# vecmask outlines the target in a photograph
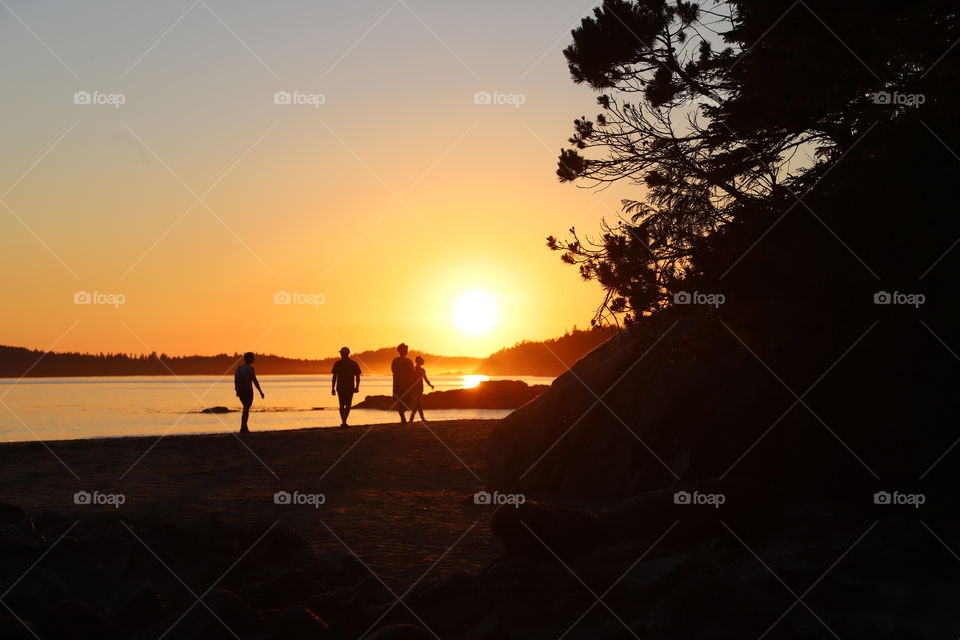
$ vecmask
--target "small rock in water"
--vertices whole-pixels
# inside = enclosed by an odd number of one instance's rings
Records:
[[[209,414],[217,414],[230,413],[232,410],[224,406],[216,406],[212,407],[206,408],[200,411],[200,413]]]

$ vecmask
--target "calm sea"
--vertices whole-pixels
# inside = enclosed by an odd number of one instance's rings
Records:
[[[0,441],[54,440],[98,437],[214,433],[238,430],[239,413],[215,414],[196,413],[201,409],[218,405],[239,410],[239,403],[234,394],[232,377],[188,376],[184,377],[119,377],[0,379]],[[250,420],[252,430],[276,430],[312,427],[334,427],[340,424],[335,398],[330,394],[330,375],[265,376],[260,380],[267,399],[256,398]],[[476,410],[426,411],[428,420],[501,418],[510,411]],[[391,379],[385,376],[364,376],[355,403],[367,395],[390,395]],[[474,386],[487,376],[430,376],[438,391]],[[349,423],[357,425],[390,422],[396,419],[395,413],[376,410],[353,410]],[[488,379],[519,379],[531,384],[551,384],[552,378],[512,376],[494,377]]]

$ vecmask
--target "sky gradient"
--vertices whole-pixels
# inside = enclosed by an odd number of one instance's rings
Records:
[[[61,351],[201,353],[255,351],[307,357],[329,356],[345,343],[358,350],[408,342],[417,350],[454,355],[483,355],[523,339],[543,339],[587,323],[602,294],[545,248],[545,235],[564,235],[571,225],[593,232],[602,217],[615,218],[620,198],[637,193],[615,188],[601,193],[560,184],[554,175],[557,154],[571,132],[573,117],[597,112],[594,94],[571,81],[561,53],[572,28],[594,3],[559,1],[466,3],[417,0],[346,2],[107,1],[85,3],[6,0],[0,4],[0,78],[7,90],[0,159],[0,249],[6,277],[0,283],[5,306],[0,343]],[[456,299],[471,290],[487,291],[498,305],[495,329],[476,335],[462,331],[453,320]],[[86,304],[74,302],[78,292],[120,295]],[[292,304],[277,304],[278,292],[298,293]],[[495,104],[476,103],[476,92],[487,92]]]

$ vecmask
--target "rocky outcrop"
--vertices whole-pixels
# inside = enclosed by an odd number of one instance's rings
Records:
[[[824,322],[819,315],[780,324],[758,312],[719,319],[702,315],[668,316],[616,338],[585,356],[534,400],[502,420],[491,437],[489,483],[500,490],[529,493],[543,492],[616,499],[713,477],[764,487],[775,487],[789,495],[825,496],[837,491],[866,491],[880,478],[913,483],[957,439],[944,415],[950,411],[949,377],[943,374],[948,362],[930,345],[925,345],[935,366],[917,366],[917,333],[902,339],[903,325],[865,322],[855,329]],[[941,463],[926,480],[958,485]]]
[[[548,387],[544,385],[528,385],[522,381],[501,380],[497,381],[485,381],[473,388],[430,392],[423,395],[423,406],[425,410],[449,409],[516,409],[535,398]],[[391,396],[368,396],[353,408],[364,409],[395,410],[395,402]]]

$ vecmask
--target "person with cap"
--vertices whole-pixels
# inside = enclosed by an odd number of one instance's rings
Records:
[[[241,426],[240,433],[243,434],[249,433],[248,426],[248,420],[250,409],[254,400],[253,389],[254,385],[263,399],[265,396],[261,388],[254,369],[253,364],[255,357],[252,352],[246,352],[243,357],[244,363],[238,366],[235,371],[235,391],[242,404]]]
[[[404,342],[397,346],[398,356],[391,362],[391,369],[393,376],[393,394],[395,401],[395,407],[399,414],[401,425],[406,423],[405,411],[410,407],[409,399],[414,383],[414,363],[407,357],[408,347]]]
[[[337,395],[341,420],[341,428],[347,428],[347,419],[351,410],[353,395],[359,392],[359,386],[361,370],[358,364],[349,357],[350,351],[349,347],[342,347],[340,351],[341,358],[334,363],[332,370],[332,395]]]

